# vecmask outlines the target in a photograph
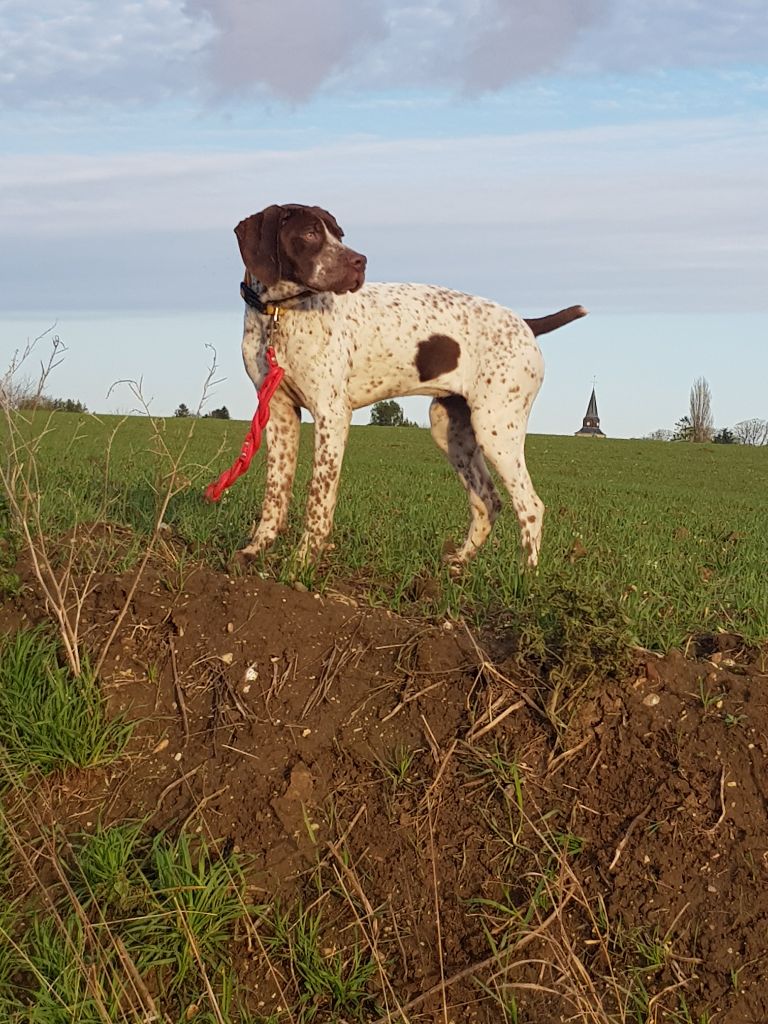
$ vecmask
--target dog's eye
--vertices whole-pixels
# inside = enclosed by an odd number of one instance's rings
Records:
[[[303,237],[307,240],[313,240],[318,239],[319,235],[316,229],[310,228],[303,233]]]

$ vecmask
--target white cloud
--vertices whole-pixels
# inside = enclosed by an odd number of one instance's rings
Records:
[[[437,0],[421,5],[408,0],[185,0],[41,0],[5,0],[0,6],[5,43],[0,78],[0,102],[59,106],[81,102],[145,102],[168,98],[241,95],[250,91],[300,102],[321,89],[441,88],[472,93],[497,89],[530,75],[557,69],[575,71],[634,70],[692,66],[729,67],[744,61],[764,63],[768,45],[768,25],[763,0],[686,0],[467,0]]]
[[[225,90],[259,83],[290,99],[304,99],[324,83],[351,84],[364,89],[410,85],[439,85],[472,92],[495,89],[556,64],[584,28],[593,23],[606,9],[610,0],[538,0],[534,6],[526,0],[435,0],[430,4],[416,5],[406,0],[326,0],[322,4],[300,0],[284,0],[279,6],[271,0],[187,0],[188,9],[208,15],[218,31],[212,49],[212,69],[216,83]]]
[[[210,19],[217,31],[209,49],[209,69],[216,87],[224,92],[239,91],[252,85],[265,85],[278,95],[294,100],[305,100],[330,77],[359,62],[361,55],[388,33],[380,0],[282,0],[278,3],[273,0],[186,0],[186,9]]]
[[[70,0],[5,0],[0,6],[3,41],[2,68],[0,72],[0,101],[14,106],[30,103],[57,108],[79,100],[98,104],[106,100],[125,102],[166,98],[177,88],[194,89],[196,57],[215,34],[207,19],[193,18],[185,10],[182,0]]]

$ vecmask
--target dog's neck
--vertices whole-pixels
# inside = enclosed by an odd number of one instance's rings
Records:
[[[294,282],[281,280],[274,285],[268,286],[257,280],[246,270],[244,277],[244,283],[258,300],[262,304],[285,306],[292,309],[303,308],[305,304],[311,304],[311,300],[325,293],[317,293]]]

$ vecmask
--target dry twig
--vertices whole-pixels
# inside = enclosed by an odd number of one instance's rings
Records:
[[[345,669],[355,667],[369,648],[370,644],[360,646],[356,642],[362,623],[362,618],[359,618],[351,634],[342,641],[335,640],[333,645],[324,657],[317,684],[308,696],[302,711],[301,718],[305,718],[321,703],[327,700],[331,689],[334,683]]]
[[[181,715],[184,735],[183,749],[187,747],[190,738],[189,723],[185,699],[178,672],[176,652],[173,636],[169,636],[169,647],[170,651],[175,695],[177,704]]]
[[[623,837],[617,846],[613,857],[608,869],[610,873],[614,871],[623,852],[628,842],[636,828],[648,813],[653,804],[654,796],[632,820],[626,830]]]

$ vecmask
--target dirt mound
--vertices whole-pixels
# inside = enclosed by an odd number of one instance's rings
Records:
[[[411,1020],[560,1022],[569,1019],[763,1024],[768,1018],[768,804],[766,800],[768,717],[765,663],[731,639],[700,649],[699,658],[640,656],[627,679],[601,679],[599,664],[566,729],[556,727],[546,713],[542,683],[515,660],[493,665],[461,624],[411,622],[337,594],[320,596],[253,577],[235,578],[198,567],[181,579],[145,579],[134,595],[103,673],[111,709],[137,719],[129,754],[116,765],[54,786],[46,797],[50,819],[69,832],[128,818],[147,818],[147,827],[202,831],[247,855],[254,903],[320,900],[325,908],[327,949],[342,949],[353,926],[366,936],[384,970],[370,982],[379,1007],[401,1005]],[[129,595],[131,577],[98,577],[82,611],[88,643],[99,645]],[[232,952],[256,1012],[283,999],[273,971],[243,942]],[[45,615],[32,587],[0,610],[0,631],[38,621]]]

